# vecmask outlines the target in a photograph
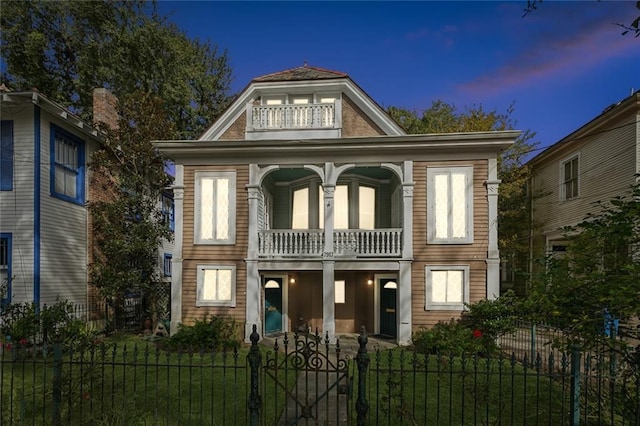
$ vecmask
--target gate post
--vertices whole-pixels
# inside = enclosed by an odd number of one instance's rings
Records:
[[[251,335],[250,334],[251,347],[248,355],[247,356],[250,369],[250,392],[248,401],[249,417],[249,424],[252,426],[258,426],[260,417],[261,401],[259,393],[259,376],[261,361],[261,353],[258,347],[258,342],[260,337],[257,331],[257,327],[254,323]]]
[[[578,426],[580,423],[580,389],[581,385],[580,368],[581,353],[579,347],[575,345],[571,347],[571,367],[570,412],[570,426]]]
[[[56,340],[53,346],[53,374],[52,397],[52,424],[55,426],[61,425],[62,386],[62,350],[60,341]]]
[[[366,396],[366,379],[369,363],[370,362],[366,347],[368,340],[364,326],[362,326],[360,336],[358,337],[359,347],[356,357],[356,361],[358,368],[358,395],[356,403],[357,421],[357,425],[365,425],[366,423],[369,406]]]

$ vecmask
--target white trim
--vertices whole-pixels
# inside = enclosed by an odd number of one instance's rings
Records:
[[[236,307],[236,265],[212,264],[198,264],[196,267],[197,271],[196,290],[196,307],[207,306],[217,306]],[[229,301],[223,301],[210,299],[206,300],[203,297],[204,272],[208,270],[223,271],[231,271],[231,293]]]
[[[194,245],[214,245],[235,244],[236,230],[236,171],[195,171],[194,182]],[[209,238],[205,239],[200,237],[201,233],[201,219],[202,210],[201,189],[201,178],[211,178],[218,179],[222,178],[229,179],[229,193],[228,198],[229,208],[228,214],[229,225],[228,238],[224,239]],[[213,200],[214,204],[217,201]]]
[[[577,152],[560,160],[559,165],[559,199],[560,203],[569,201],[574,200],[580,197],[580,171],[581,165],[580,152]],[[565,186],[564,171],[565,165],[573,160],[577,160],[577,173],[576,177],[577,185],[577,193],[574,197],[568,198],[566,197]]]
[[[397,282],[399,278],[398,274],[374,274],[374,330],[373,334],[380,334],[380,290],[381,292],[380,284],[381,279],[393,279]],[[398,321],[399,316],[397,314],[396,321]],[[396,306],[398,305],[396,300]]]
[[[427,229],[427,244],[470,244],[474,242],[474,232],[473,225],[474,221],[473,198],[474,194],[473,181],[473,166],[461,166],[459,167],[427,167],[427,214],[428,218]],[[435,186],[435,177],[439,175],[444,175],[448,176],[447,184],[450,188],[450,178],[453,173],[465,175],[465,236],[457,238],[451,237],[451,209],[448,208],[447,222],[448,228],[447,237],[441,238],[436,238],[436,213]],[[449,190],[447,205],[449,206],[452,201],[451,191]]]
[[[469,303],[469,281],[470,265],[427,265],[425,268],[425,310],[439,310],[462,311],[465,303]],[[432,293],[433,291],[431,273],[434,271],[463,271],[462,286],[462,303],[436,303],[432,302]]]

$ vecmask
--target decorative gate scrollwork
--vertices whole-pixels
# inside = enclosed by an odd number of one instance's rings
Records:
[[[266,361],[263,368],[265,392],[273,392],[280,393],[273,399],[280,402],[275,411],[280,414],[278,425],[335,424],[344,424],[348,423],[353,377],[349,377],[349,356],[342,357],[339,338],[336,342],[334,351],[327,333],[323,339],[316,330],[315,334],[305,333],[301,335],[294,333],[293,343],[289,340],[289,336],[285,332],[281,347],[276,339],[273,350],[266,353]]]

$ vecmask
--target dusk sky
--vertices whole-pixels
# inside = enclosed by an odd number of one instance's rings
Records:
[[[306,60],[309,65],[345,72],[383,107],[395,106],[419,110],[429,107],[434,100],[440,99],[460,107],[481,104],[487,109],[505,110],[514,103],[517,128],[535,131],[542,147],[552,144],[598,115],[608,106],[621,100],[640,88],[640,38],[621,34],[623,30],[614,23],[630,23],[638,14],[634,1],[590,1],[543,2],[535,12],[523,17],[526,1],[504,2],[267,2],[159,1],[159,8],[190,36],[206,40],[228,51],[234,76],[233,92],[241,91],[253,77],[303,65]]]

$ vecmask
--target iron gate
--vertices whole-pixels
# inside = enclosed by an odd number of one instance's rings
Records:
[[[280,417],[275,419],[275,424],[286,426],[292,425],[345,424],[349,423],[352,391],[353,374],[349,374],[349,356],[342,356],[339,338],[334,345],[330,345],[328,334],[323,339],[316,330],[315,334],[307,333],[300,334],[294,333],[292,341],[285,332],[280,346],[277,338],[272,349],[266,353],[263,369],[263,395],[270,393],[276,407],[264,407],[265,412],[271,412]]]

